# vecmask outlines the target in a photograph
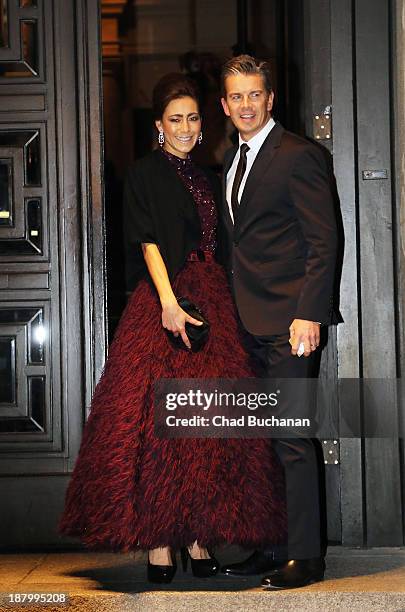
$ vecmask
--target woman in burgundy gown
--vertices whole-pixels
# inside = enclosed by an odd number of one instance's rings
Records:
[[[254,376],[248,356],[241,343],[235,310],[224,270],[215,258],[218,219],[214,195],[218,190],[217,178],[194,164],[188,154],[200,138],[201,128],[197,94],[193,83],[181,75],[169,75],[161,80],[154,90],[154,106],[161,147],[135,164],[129,173],[126,185],[125,231],[134,250],[142,245],[146,274],[131,295],[116,332],[103,373],[95,391],[79,454],[67,492],[65,509],[60,524],[61,533],[79,537],[87,547],[114,551],[149,550],[148,579],[155,582],[170,582],[176,570],[175,551],[181,548],[191,559],[193,574],[197,576],[215,575],[219,564],[207,549],[216,545],[232,543],[251,548],[263,548],[280,542],[285,535],[282,478],[268,439],[158,439],[154,434],[153,405],[153,383],[160,378],[245,378]],[[178,335],[189,345],[184,322],[195,323],[178,305],[175,295],[186,296],[199,307],[210,322],[210,336],[203,349],[196,353],[174,348],[167,333]]]

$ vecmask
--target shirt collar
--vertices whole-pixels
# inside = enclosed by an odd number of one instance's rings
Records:
[[[275,120],[271,117],[264,127],[253,137],[247,142],[242,139],[239,134],[239,149],[242,144],[248,144],[250,150],[257,154],[264,142],[270,132],[275,125]]]

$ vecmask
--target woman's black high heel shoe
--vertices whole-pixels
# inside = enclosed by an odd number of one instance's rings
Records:
[[[217,574],[220,566],[217,560],[212,556],[208,559],[193,559],[190,554],[187,548],[183,547],[181,550],[181,556],[183,571],[186,572],[187,570],[188,558],[190,558],[192,572],[194,577],[206,578],[213,576]]]
[[[173,565],[159,565],[151,564],[148,558],[147,571],[147,578],[150,583],[166,584],[172,581],[177,569],[176,558],[172,555],[172,559]]]

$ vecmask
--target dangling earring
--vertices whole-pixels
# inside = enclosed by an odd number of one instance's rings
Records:
[[[162,147],[165,141],[164,131],[159,131],[158,140],[160,146]]]
[[[201,145],[203,138],[202,132],[200,132],[200,134],[198,138],[198,144]]]

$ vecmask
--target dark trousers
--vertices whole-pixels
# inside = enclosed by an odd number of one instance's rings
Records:
[[[290,559],[307,559],[321,556],[320,514],[318,465],[314,442],[309,438],[272,439],[273,446],[284,469],[285,474],[288,527],[288,539],[287,550],[282,548],[272,551],[275,557],[286,557]],[[263,369],[262,375],[267,378],[316,378],[319,365],[319,358],[318,351],[313,352],[309,358],[292,356],[289,341],[289,334],[273,336],[249,336],[248,341],[248,349],[259,361]]]

